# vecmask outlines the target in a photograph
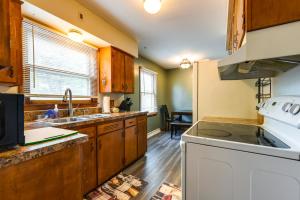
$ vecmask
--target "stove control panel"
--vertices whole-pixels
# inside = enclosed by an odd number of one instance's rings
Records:
[[[298,128],[300,129],[300,96],[281,96],[279,97],[274,97],[259,105],[260,108],[259,113],[267,118],[271,118],[288,124]]]

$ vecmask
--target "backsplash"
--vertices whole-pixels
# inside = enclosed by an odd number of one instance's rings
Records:
[[[87,107],[85,108],[80,108],[74,109],[74,116],[87,115],[99,113],[101,113],[101,108],[97,107]],[[46,112],[46,110],[37,110],[33,111],[25,111],[24,114],[24,121],[27,122],[33,121],[37,120],[39,114],[40,115],[44,115]],[[67,109],[60,109],[59,112],[59,117],[66,117],[68,116],[68,112]]]
[[[300,77],[299,79],[300,73],[300,64],[299,66],[284,73],[279,75],[278,77],[273,78],[273,91],[272,95],[274,96],[289,95],[293,95],[300,96]]]

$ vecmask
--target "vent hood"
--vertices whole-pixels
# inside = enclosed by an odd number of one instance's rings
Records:
[[[233,80],[248,79],[272,77],[276,76],[281,73],[289,70],[297,66],[300,66],[300,22],[291,23],[282,25],[264,29],[250,32],[247,33],[245,37],[244,44],[239,50],[219,61],[218,66],[219,73],[221,80]]]

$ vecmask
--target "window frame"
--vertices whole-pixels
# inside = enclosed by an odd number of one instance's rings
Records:
[[[141,112],[142,110],[142,96],[141,98],[142,93],[141,88],[142,88],[141,77],[143,71],[146,72],[147,72],[155,76],[154,91],[153,93],[147,93],[149,94],[153,94],[154,96],[154,101],[156,101],[155,104],[156,106],[153,111],[148,111],[148,116],[156,116],[158,111],[158,107],[157,90],[158,74],[157,72],[150,70],[144,67],[140,66],[139,69],[139,97],[140,103],[139,107]],[[142,92],[145,93],[147,92]]]
[[[99,81],[99,53],[100,49],[90,44],[84,43],[82,43],[82,44],[92,48],[96,49],[96,66],[94,71],[94,75],[90,83],[96,87],[91,89],[97,94],[84,97],[82,96],[78,96],[74,95],[75,100],[74,98],[73,102],[74,106],[81,107],[95,107],[98,105]],[[33,99],[31,98],[31,94],[25,94],[25,110],[37,110],[44,109],[54,104],[58,104],[60,107],[64,107],[67,103],[62,101],[62,97],[63,95],[62,94],[60,99]],[[52,32],[59,35],[67,38],[66,34],[63,33],[54,28],[27,18],[23,18],[23,21],[42,28]],[[18,88],[18,92],[23,93],[24,93],[24,89],[23,72],[24,64],[22,64],[22,82],[21,80]],[[22,31],[23,29],[23,24],[22,26]],[[57,95],[52,95],[55,96]]]

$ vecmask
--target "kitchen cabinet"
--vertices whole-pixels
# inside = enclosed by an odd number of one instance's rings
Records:
[[[46,155],[37,158],[4,168],[0,169],[0,200],[13,200],[17,199],[28,200],[42,199],[44,200],[63,199],[82,200],[82,196],[81,168],[82,164],[81,157],[81,149],[80,145],[76,145],[76,146],[68,148]]]
[[[247,26],[247,30],[250,31],[256,30],[269,27],[287,23],[296,21],[300,20],[300,0],[287,0],[289,1],[283,0],[247,0],[247,19],[248,17]]]
[[[229,0],[228,22],[227,35],[227,50],[231,53],[235,51],[239,48],[241,47],[246,31],[245,26],[245,0]]]
[[[138,147],[138,139],[136,123],[136,118],[133,118],[125,120],[125,160],[125,164],[126,166],[130,164],[137,159]]]
[[[90,126],[92,127],[88,127],[77,129],[79,133],[86,134],[89,138],[88,142],[84,143],[82,146],[83,163],[82,172],[82,184],[83,195],[89,192],[95,188],[97,187],[97,169],[96,142],[96,137],[97,131],[95,126]]]
[[[21,83],[22,75],[22,38],[21,23],[22,19],[21,10],[21,1],[17,0],[2,0],[0,3],[0,48],[0,83],[10,85],[17,85]]]
[[[124,93],[134,93],[134,58],[132,56],[126,55],[125,56],[125,78]]]
[[[97,146],[98,150],[97,154],[98,168],[98,184],[100,185],[123,169],[124,165],[124,140],[123,129],[122,129],[115,131],[104,134],[99,135],[98,131]]]
[[[137,118],[137,124],[138,142],[138,158],[142,157],[146,152],[147,150],[147,116],[140,116],[138,117]]]
[[[227,36],[227,41],[226,48],[229,54],[233,53],[239,49],[242,45],[246,34],[248,32],[270,27],[279,25],[300,20],[300,0],[291,0],[287,2],[286,0],[229,0],[228,13]]]
[[[100,59],[100,93],[109,93],[111,92],[116,93],[134,93],[134,58],[130,55],[129,55],[122,51],[113,47],[106,47],[100,49],[99,55]]]

